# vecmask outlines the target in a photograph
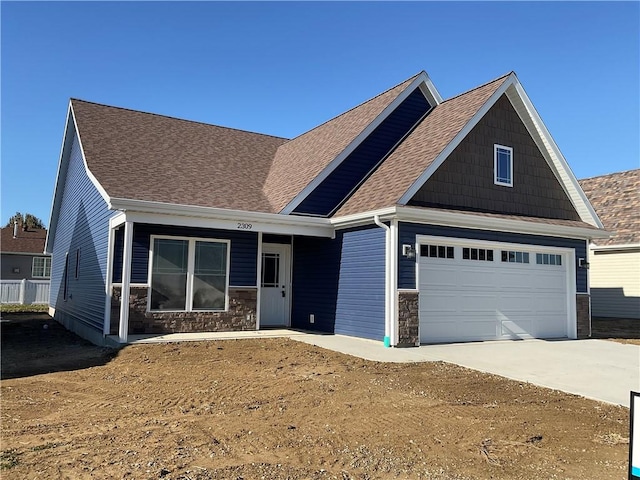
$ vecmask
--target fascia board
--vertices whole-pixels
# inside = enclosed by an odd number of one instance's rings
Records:
[[[447,226],[494,231],[569,238],[589,239],[600,238],[609,238],[611,234],[603,230],[596,230],[582,227],[530,222],[523,220],[490,217],[472,214],[431,210],[424,210],[408,207],[397,207],[397,217],[399,221]]]
[[[75,116],[73,109],[72,101],[70,99],[61,149],[60,157],[54,190],[49,227],[45,244],[45,253],[52,253],[53,244],[58,221],[58,215],[65,182],[63,180],[67,174],[70,152],[72,147],[71,140],[74,134],[78,139],[85,171],[88,177],[94,186],[98,191],[106,203],[109,203],[109,197],[106,191],[99,182],[90,170],[87,163]]]
[[[255,212],[186,205],[172,204],[139,200],[112,198],[109,205],[110,209],[123,211],[126,217],[126,221],[212,228],[217,224],[220,228],[237,229],[237,223],[256,223],[260,230],[252,229],[252,231],[261,231],[270,233],[296,234],[327,237],[333,237],[334,229],[329,220],[324,218],[297,216],[287,216],[279,214]]]
[[[60,206],[62,192],[61,177],[66,175],[68,163],[68,154],[71,147],[68,143],[71,137],[70,133],[75,129],[71,111],[71,100],[68,106],[68,111],[62,138],[55,184],[50,213],[49,226],[45,242],[45,253],[51,254],[56,231],[58,213]]]
[[[596,244],[590,244],[590,250],[595,251],[601,251],[618,250],[622,251],[623,250],[640,250],[640,243],[633,244],[625,244],[609,245],[599,246]]]
[[[388,221],[395,217],[396,213],[396,207],[390,207],[386,208],[338,217],[334,217],[330,219],[331,224],[337,229],[341,229],[355,227],[374,223],[374,217],[378,216],[381,221]]]
[[[401,205],[406,205],[411,199],[447,158],[477,124],[488,111],[506,91],[507,89],[516,79],[515,75],[512,72],[504,81],[502,85],[497,89],[485,103],[472,117],[466,124],[419,177],[414,182],[404,194],[398,202]]]
[[[335,158],[298,194],[281,210],[281,214],[290,214],[326,179],[395,109],[419,86],[424,82],[430,81],[425,72],[421,72],[375,119]]]
[[[70,108],[74,123],[75,129],[79,144],[83,162],[86,173],[90,180],[98,191],[104,200],[108,205],[110,198],[108,194],[104,188],[90,170],[87,163],[85,154],[75,116],[73,109],[73,105],[71,103]]]
[[[430,100],[433,100],[437,104],[444,102],[442,97],[429,76],[424,70],[421,74],[424,79],[422,84],[419,85],[423,93],[427,93],[426,97]],[[433,107],[436,105],[432,105],[432,109]],[[424,91],[427,90],[427,92]]]
[[[36,256],[51,255],[45,251],[46,252],[16,252],[4,251],[0,251],[0,255],[11,255],[32,256]]]
[[[517,96],[513,95],[511,91],[507,92],[508,97],[521,119],[536,142],[551,168],[557,175],[558,180],[574,205],[583,221],[599,228],[605,228],[596,213],[579,184],[569,165],[538,113],[516,76],[514,86]],[[519,100],[528,115],[523,115],[517,104]]]

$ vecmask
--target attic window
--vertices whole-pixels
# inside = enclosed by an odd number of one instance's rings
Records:
[[[494,146],[494,183],[497,185],[513,187],[513,148],[496,144]]]

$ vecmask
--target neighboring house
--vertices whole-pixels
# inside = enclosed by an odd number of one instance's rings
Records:
[[[0,240],[0,303],[7,304],[47,304],[49,297],[49,281],[51,270],[51,256],[44,253],[45,242],[47,234],[45,229],[24,228],[20,225],[15,224],[1,229]]]
[[[424,71],[417,75],[292,140],[76,100],[70,102],[54,196],[47,250],[53,254],[51,314],[64,325],[99,344],[113,335],[124,344],[132,334],[149,333],[253,330],[274,327],[291,327],[375,339],[392,346],[412,346],[421,343],[519,338],[585,337],[589,334],[590,320],[586,262],[589,241],[609,237],[514,73],[504,76],[444,101]]]
[[[592,316],[597,317],[612,317],[626,319],[640,319],[640,169],[627,171],[580,180],[580,184],[607,230],[615,234],[609,239],[595,239],[590,247],[590,279]]]
[[[51,272],[51,256],[44,253],[47,230],[23,227],[17,224],[1,228],[0,247],[1,258],[0,263],[0,280],[48,280]]]

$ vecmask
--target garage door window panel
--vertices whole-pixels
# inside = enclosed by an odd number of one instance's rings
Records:
[[[462,250],[463,254],[462,256],[463,260],[469,260],[486,261],[493,262],[494,258],[494,254],[492,249],[486,249],[465,247]]]
[[[453,246],[435,245],[420,245],[420,255],[423,257],[453,259],[455,258],[455,251]]]

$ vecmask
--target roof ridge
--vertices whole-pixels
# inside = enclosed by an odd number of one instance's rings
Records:
[[[203,125],[213,127],[245,133],[285,140],[289,141],[290,139],[283,137],[257,132],[232,127],[228,127],[215,124],[181,118],[173,116],[151,112],[116,106],[70,97],[70,101],[74,101],[109,108],[121,110],[164,118],[184,122]]]
[[[445,103],[467,94],[484,87],[490,84],[506,78],[512,74],[516,74],[512,70],[511,72],[495,78],[482,84],[449,98],[445,99],[442,103]]]
[[[390,91],[407,82],[412,81],[423,73],[427,73],[423,70],[418,73],[408,78],[385,90],[368,99],[349,109],[317,125],[311,129],[304,132],[291,139],[290,142],[299,138],[327,124],[368,103],[385,94]]]
[[[620,175],[629,173],[637,171],[640,171],[640,168],[634,168],[632,169],[615,172],[587,177],[579,179],[580,182],[587,180],[591,180],[599,178],[607,177],[616,175]]]

